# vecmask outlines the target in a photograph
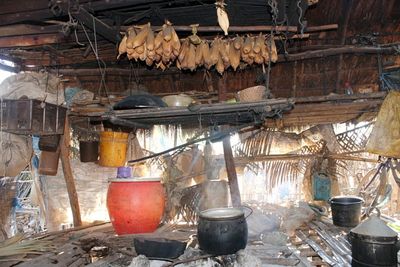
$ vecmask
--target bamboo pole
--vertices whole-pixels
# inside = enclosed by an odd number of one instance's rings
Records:
[[[64,132],[60,146],[61,146],[61,158],[63,170],[64,177],[68,193],[73,219],[74,227],[78,227],[82,225],[79,203],[71,165],[69,155],[70,149],[69,151],[70,143],[70,133],[68,117],[65,118]]]

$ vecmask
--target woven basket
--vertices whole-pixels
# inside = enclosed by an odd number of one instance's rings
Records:
[[[264,86],[258,85],[260,86],[255,86],[244,89],[238,92],[237,93],[237,100],[241,102],[254,102],[263,100],[265,97],[266,87]]]

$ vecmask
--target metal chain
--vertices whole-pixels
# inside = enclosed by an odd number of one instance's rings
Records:
[[[274,26],[275,25],[276,27],[277,23],[277,19],[279,11],[278,9],[278,5],[276,0],[268,0],[268,2],[267,2],[271,9],[272,21]]]
[[[303,15],[303,11],[300,5],[302,0],[298,0],[297,5],[297,7],[299,11],[299,16],[298,20],[299,24],[301,27],[300,31],[301,33],[301,38],[303,37],[304,33],[305,25],[301,20],[301,19]]]

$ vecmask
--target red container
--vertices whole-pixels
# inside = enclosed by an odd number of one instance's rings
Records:
[[[150,178],[146,179],[114,179],[110,180],[107,196],[107,206],[111,222],[115,230],[118,235],[141,233],[149,233],[155,231],[157,228],[163,215],[165,206],[165,191],[159,180]]]

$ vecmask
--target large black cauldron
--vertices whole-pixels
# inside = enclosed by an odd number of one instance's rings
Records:
[[[221,255],[234,254],[239,250],[245,248],[247,244],[248,230],[245,216],[243,211],[238,208],[216,208],[214,209],[209,209],[201,212],[199,216],[198,227],[198,233],[197,235],[200,248],[210,254],[215,255]]]
[[[380,266],[393,267],[397,266],[397,233],[390,228],[376,215],[371,215],[368,219],[350,231],[349,236],[350,242],[352,246],[352,266],[359,267]]]

